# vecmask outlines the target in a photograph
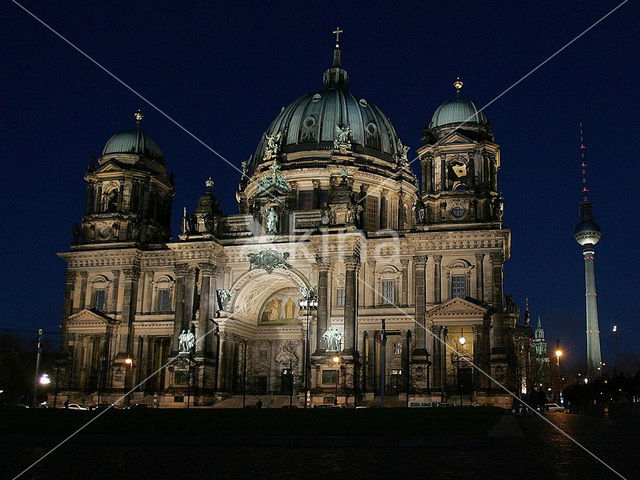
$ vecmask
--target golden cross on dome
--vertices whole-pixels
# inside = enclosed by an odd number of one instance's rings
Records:
[[[336,48],[339,48],[339,35],[344,32],[341,30],[339,26],[332,32],[332,33],[336,35]]]

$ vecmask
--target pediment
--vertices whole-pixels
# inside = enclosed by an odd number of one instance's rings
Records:
[[[114,159],[110,159],[102,165],[100,167],[97,171],[97,173],[121,172],[125,171],[122,165]]]
[[[440,145],[459,144],[463,143],[466,144],[473,143],[473,141],[469,138],[464,135],[463,135],[459,130],[452,134]]]
[[[483,316],[488,313],[489,309],[483,306],[469,300],[461,298],[453,298],[441,304],[434,306],[426,312],[429,317],[449,317],[458,316],[473,317]]]
[[[86,309],[86,308],[68,317],[68,324],[98,324],[103,325],[117,323],[117,320],[103,313],[95,311],[91,309]]]

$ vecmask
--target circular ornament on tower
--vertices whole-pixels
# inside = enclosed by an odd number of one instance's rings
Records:
[[[99,235],[101,239],[106,240],[110,239],[113,233],[113,231],[111,227],[107,226],[108,227],[104,227],[99,231]]]
[[[466,208],[460,205],[455,205],[450,211],[451,216],[455,219],[459,219],[463,218],[466,214],[467,211]]]

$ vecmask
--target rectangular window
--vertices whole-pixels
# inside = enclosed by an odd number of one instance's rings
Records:
[[[336,305],[342,308],[345,304],[345,290],[343,289],[337,289]]]
[[[451,297],[466,298],[466,275],[452,275],[451,280]]]
[[[367,196],[366,199],[365,219],[364,224],[364,229],[368,231],[377,231],[380,224],[378,209],[378,198],[374,196]]]
[[[313,209],[313,190],[307,191],[300,191],[298,194],[298,211],[308,211]]]
[[[402,353],[403,347],[403,343],[401,342],[395,342],[394,345],[393,351],[394,355],[401,355]]]
[[[382,296],[383,294],[382,303],[385,304],[390,304],[395,303],[395,280],[382,280]]]
[[[95,300],[94,305],[96,310],[99,311],[105,311],[106,309],[106,290],[104,289],[97,289],[95,292]]]
[[[167,311],[171,311],[171,289],[159,289],[158,292],[158,301],[157,305],[158,305],[157,309],[162,312]]]

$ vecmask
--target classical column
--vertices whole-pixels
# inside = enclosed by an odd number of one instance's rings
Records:
[[[376,304],[376,294],[375,275],[375,271],[376,261],[372,259],[366,260],[366,279],[367,277],[366,286],[366,303],[367,307],[374,308]]]
[[[441,385],[443,389],[447,382],[447,348],[446,349],[448,331],[446,327],[442,327],[440,337],[441,341],[440,344],[441,348],[440,357],[440,362],[439,369],[440,367]]]
[[[325,349],[322,337],[327,330],[328,316],[329,291],[328,280],[328,274],[331,267],[330,258],[317,255],[316,260],[318,271],[318,301],[317,318],[316,341],[316,351],[313,355],[322,355]]]
[[[153,372],[150,369],[150,362],[149,347],[150,337],[147,335],[143,336],[140,336],[141,346],[140,352],[140,356],[138,360],[138,364],[140,365],[140,379],[146,379],[148,375]],[[143,389],[148,391],[150,385],[142,385]]]
[[[153,304],[152,306],[153,299],[153,281],[155,272],[152,270],[148,270],[144,272],[143,291],[141,295],[141,312],[145,314],[152,313]]]
[[[409,258],[402,258],[401,261],[402,282],[400,303],[404,306],[408,305],[408,283],[409,277],[408,272]]]
[[[359,254],[345,256],[344,261],[346,270],[345,287],[344,329],[344,339],[343,352],[346,354],[354,354],[357,352],[356,339],[356,309],[357,311],[356,295],[357,275],[360,263]]]
[[[215,272],[215,266],[209,263],[199,265],[202,277],[202,285],[200,295],[200,301],[197,339],[196,348],[196,357],[203,357],[211,353],[211,342],[208,338],[213,334],[207,334],[210,328],[209,321],[212,316],[210,312],[210,302],[211,280]]]
[[[175,301],[176,301],[172,350],[172,355],[177,354],[179,350],[179,336],[182,330],[182,325],[185,308],[185,290],[186,276],[189,270],[187,264],[179,264],[175,266],[176,279],[175,290]]]
[[[475,365],[479,367],[484,369],[484,366],[482,364],[483,357],[482,352],[482,325],[472,325],[473,341],[473,361]],[[482,387],[482,379],[484,376],[478,370],[474,368],[473,371],[474,382],[473,383],[475,389]]]
[[[492,271],[492,294],[491,301],[494,308],[500,310],[502,306],[503,297],[503,271],[504,255],[500,252],[495,252],[490,254],[490,260]]]
[[[65,290],[64,305],[61,326],[61,339],[60,344],[62,352],[66,350],[69,343],[68,334],[68,318],[73,312],[73,299],[76,280],[77,276],[77,272],[68,270],[65,273]]]
[[[110,307],[109,311],[114,314],[118,312],[118,304],[119,288],[120,270],[112,270],[113,277],[112,290],[111,294],[110,303]]]
[[[477,299],[484,302],[484,275],[483,262],[485,254],[483,253],[475,253],[476,263],[476,272],[477,294]]]
[[[441,342],[442,326],[434,326],[430,327],[433,334],[433,353],[432,362],[433,372],[432,385],[435,390],[440,390],[442,385],[441,366],[441,359],[443,350],[443,346]]]
[[[441,269],[442,255],[434,255],[434,300],[436,304],[442,303],[441,288]]]
[[[194,316],[194,304],[196,291],[197,271],[195,267],[191,267],[189,270],[186,278],[184,303],[185,307],[182,323],[182,330],[189,330]]]
[[[140,272],[139,268],[135,267],[134,268],[124,269],[123,272],[125,280],[122,307],[122,314],[121,321],[123,326],[126,326],[127,330],[126,353],[129,354],[133,354],[134,327],[135,313],[135,309],[138,283]]]
[[[78,310],[84,309],[86,305],[86,296],[87,284],[88,272],[84,271],[80,273],[80,292]]]
[[[223,391],[225,384],[226,372],[224,371],[224,367],[226,364],[226,358],[227,342],[226,335],[221,333],[220,335],[219,352],[218,354],[216,371],[217,371],[216,387],[216,391],[218,394]]]
[[[427,257],[426,255],[413,255],[414,277],[414,292],[415,314],[416,330],[414,356],[426,353],[425,308],[426,304],[425,285],[425,272]]]

